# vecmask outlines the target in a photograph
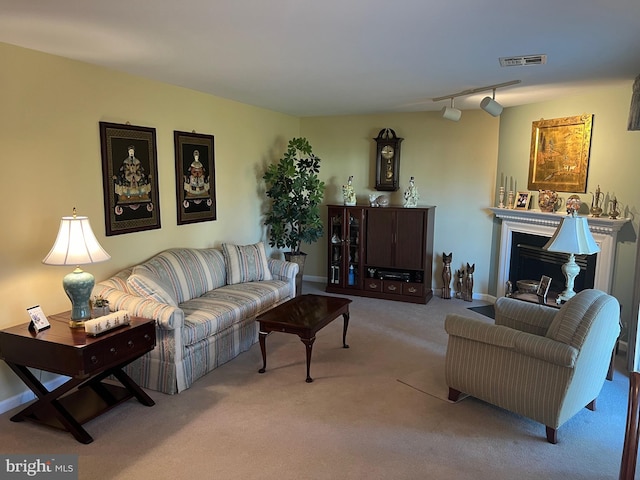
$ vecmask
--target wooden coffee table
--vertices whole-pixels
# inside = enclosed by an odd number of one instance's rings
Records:
[[[349,305],[353,300],[344,298],[321,295],[313,295],[309,294],[299,296],[280,305],[260,315],[255,319],[260,323],[259,339],[263,362],[263,366],[258,373],[264,373],[266,369],[266,336],[272,332],[279,332],[297,334],[306,346],[306,361],[307,375],[306,382],[310,384],[313,380],[310,376],[310,364],[313,344],[315,340],[316,333],[340,315],[344,318],[343,333],[343,348],[350,348],[346,343],[346,337],[349,320]]]

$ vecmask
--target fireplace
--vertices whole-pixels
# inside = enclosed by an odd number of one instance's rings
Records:
[[[541,248],[554,233],[563,215],[559,213],[547,213],[535,210],[521,210],[490,208],[494,215],[502,221],[498,258],[497,281],[497,297],[505,296],[506,281],[511,281],[515,290],[515,281],[521,279],[539,280],[543,274],[552,277],[551,291],[564,291],[565,279],[559,268],[567,261],[568,256],[561,253],[547,252]],[[588,221],[590,230],[601,251],[597,254],[586,256],[576,256],[576,260],[582,270],[576,279],[574,289],[578,291],[585,288],[595,288],[610,293],[616,252],[617,233],[629,219],[614,219],[589,217]],[[524,267],[524,273],[519,270]],[[516,253],[512,253],[515,247]],[[521,254],[524,258],[520,259]]]

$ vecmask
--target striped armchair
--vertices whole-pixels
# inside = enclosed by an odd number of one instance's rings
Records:
[[[620,332],[619,318],[620,308],[616,298],[597,290],[589,289],[580,292],[558,310],[553,308],[504,297],[495,302],[495,325],[475,319],[453,314],[448,315],[445,321],[445,328],[449,336],[445,364],[445,374],[450,400],[456,401],[463,393],[545,424],[548,442],[557,444],[557,429],[583,408],[595,409],[595,401],[604,383],[609,367],[612,352]]]

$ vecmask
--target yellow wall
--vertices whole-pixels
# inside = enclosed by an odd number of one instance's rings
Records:
[[[159,251],[172,246],[214,247],[224,241],[251,243],[265,238],[260,214],[263,202],[261,177],[266,165],[276,160],[285,149],[287,140],[299,133],[299,119],[289,116],[38,52],[0,44],[2,108],[0,119],[0,160],[5,167],[0,182],[3,199],[1,206],[3,227],[0,236],[0,329],[27,321],[26,308],[39,303],[47,314],[70,309],[70,304],[61,287],[62,278],[71,268],[46,266],[40,263],[53,244],[61,217],[72,213],[75,206],[79,214],[88,216],[98,240],[112,257],[110,261],[85,268],[101,280],[120,269],[145,259]],[[99,121],[155,127],[157,139],[161,229],[105,237]],[[175,165],[173,137],[174,130],[214,134],[217,200],[217,221],[178,226],[176,220]],[[25,386],[0,362],[0,401],[22,391]]]

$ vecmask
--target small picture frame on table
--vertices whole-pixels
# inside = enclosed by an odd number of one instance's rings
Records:
[[[538,288],[536,293],[541,303],[546,303],[547,299],[547,295],[551,284],[552,278],[544,275],[541,278]]]
[[[516,209],[523,210],[527,210],[529,206],[530,197],[530,193],[528,192],[517,192],[516,196],[515,197],[514,204],[513,208]]]
[[[43,330],[50,328],[50,324],[46,316],[40,306],[38,305],[26,309],[30,317],[29,330],[37,333]]]

